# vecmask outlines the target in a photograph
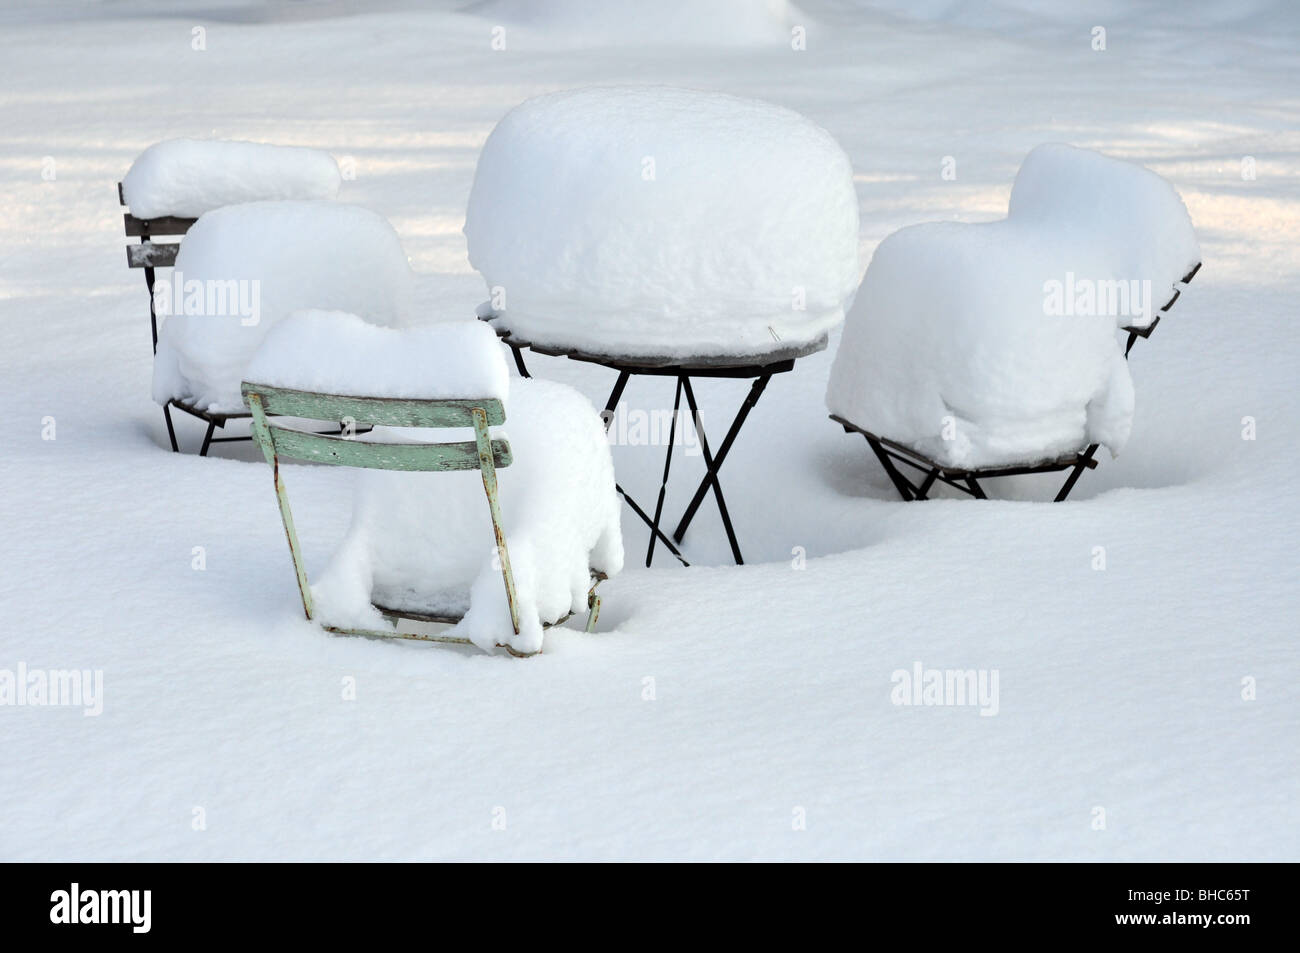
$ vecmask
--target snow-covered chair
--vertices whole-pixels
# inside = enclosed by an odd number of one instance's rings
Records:
[[[154,360],[153,397],[163,408],[173,449],[178,449],[170,410],[173,406],[207,423],[201,454],[214,442],[247,439],[243,437],[213,437],[231,418],[248,417],[240,392],[244,369],[267,331],[290,312],[306,309],[340,310],[358,314],[376,325],[402,325],[410,309],[412,274],[397,234],[384,218],[364,208],[334,202],[288,200],[228,205],[203,214],[190,230],[176,258],[170,283],[158,282],[153,298],[160,311],[165,313]]]
[[[990,477],[1069,471],[1055,499],[1064,500],[1103,444],[1116,456],[1129,437],[1135,400],[1126,356],[1137,336],[1147,337],[1200,267],[1200,252],[1186,208],[1170,184],[1143,167],[1065,145],[1044,145],[1028,154],[1014,184],[1007,219],[987,224],[931,223],[907,227],[889,236],[878,246],[849,315],[832,368],[826,400],[832,418],[850,432],[862,434],[904,500],[925,499],[937,481],[979,499],[985,496],[979,480]],[[1128,334],[1127,349],[1117,339],[1120,329]],[[900,465],[920,475],[910,479]]]
[[[301,312],[275,327],[252,361],[242,391],[253,417],[254,434],[273,470],[275,487],[306,616],[335,633],[502,646],[516,656],[541,651],[544,629],[586,608],[590,632],[601,608],[595,585],[622,569],[623,555],[612,461],[600,417],[582,395],[557,383],[510,378],[492,330],[475,322],[453,322],[400,331],[376,327],[342,312]],[[360,468],[351,528],[316,585],[309,585],[279,464],[284,457]],[[306,432],[268,418],[272,415],[375,425],[368,440]],[[400,620],[456,624],[450,633],[431,635],[397,627]],[[471,429],[473,439],[447,440],[444,428]],[[490,432],[509,416],[511,435]]]
[[[155,238],[184,236],[200,215],[219,207],[246,202],[285,199],[334,199],[342,181],[336,161],[321,150],[238,141],[178,139],[155,143],[139,155],[117,187],[120,205],[129,210],[124,213],[124,228],[127,238],[139,238],[139,243],[126,245],[128,267],[143,269],[150,298],[151,328],[155,352],[158,340],[157,316],[153,304],[155,269],[174,265],[180,242],[157,242]]]

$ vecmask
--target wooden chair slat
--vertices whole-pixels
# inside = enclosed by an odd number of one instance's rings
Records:
[[[124,213],[124,220],[125,235],[129,237],[146,237],[154,235],[185,235],[197,219],[168,216],[163,216],[151,219],[140,219],[129,213]]]
[[[429,428],[470,427],[474,426],[473,409],[479,408],[486,412],[488,426],[500,426],[505,420],[505,409],[497,398],[432,400],[365,397],[317,393],[246,382],[241,386],[246,404],[250,394],[257,394],[265,411],[269,414],[332,421],[339,421],[349,418],[359,424]]]
[[[382,443],[301,431],[270,423],[268,428],[276,453],[280,456],[320,463],[372,469],[443,472],[480,469],[480,460],[477,444],[473,441],[438,443]],[[498,468],[510,466],[512,460],[509,445],[503,438],[491,440],[493,463]]]
[[[126,247],[129,268],[173,267],[180,247],[178,243],[163,243],[146,242],[139,244],[128,244]]]

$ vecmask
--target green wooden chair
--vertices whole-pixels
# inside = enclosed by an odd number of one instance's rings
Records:
[[[488,427],[504,424],[505,411],[498,399],[401,399],[337,395],[274,387],[245,381],[240,389],[252,415],[253,435],[273,470],[274,486],[305,613],[314,622],[314,607],[289,502],[279,469],[280,457],[353,467],[406,471],[441,471],[480,470],[496,541],[496,547],[514,634],[520,631],[515,583],[501,518],[496,470],[512,464],[511,450],[505,438],[491,439]],[[296,430],[272,420],[272,415],[324,421],[352,421],[358,425],[431,428],[473,428],[476,440],[434,443],[384,443]],[[470,644],[467,638],[392,630],[339,628],[325,624],[326,629],[337,634]],[[462,617],[400,610],[374,603],[374,607],[387,619],[453,624]],[[588,598],[587,632],[594,631],[602,603],[595,588],[606,576],[594,571]],[[522,654],[503,644],[512,655]]]

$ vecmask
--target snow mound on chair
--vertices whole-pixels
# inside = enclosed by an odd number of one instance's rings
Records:
[[[245,370],[247,380],[277,387],[343,395],[415,399],[506,399],[509,388],[509,374],[496,333],[478,320],[448,321],[402,330],[378,326],[346,312],[308,310],[293,313],[271,329]]]
[[[393,326],[404,322],[411,306],[412,273],[396,232],[384,218],[364,208],[331,202],[283,201],[226,206],[201,216],[184,239],[171,274],[160,276],[154,299],[162,311],[172,311],[162,324],[154,367],[153,397],[160,404],[175,399],[214,411],[243,411],[240,386],[247,364],[269,330],[291,312],[312,309],[351,312],[376,325]]]
[[[156,143],[140,153],[122,181],[123,197],[132,214],[141,219],[168,216],[194,218],[222,206],[265,200],[335,199],[341,184],[340,169],[331,155],[316,149],[227,140],[174,139]]]
[[[419,473],[370,470],[358,472],[352,523],[345,538],[313,588],[318,619],[342,627],[393,628],[371,604],[432,614],[465,614],[455,631],[485,649],[504,643],[522,654],[541,650],[544,625],[586,611],[591,569],[613,576],[622,568],[623,554],[613,466],[602,421],[588,400],[571,388],[544,380],[514,379],[506,403],[506,427],[494,429],[510,443],[513,463],[497,471],[501,512],[517,594],[521,632],[514,636],[481,472]],[[470,430],[378,428],[365,440],[436,442],[474,438]]]
[[[929,223],[904,228],[888,236],[877,249],[852,307],[832,369],[826,398],[828,410],[869,431],[914,448],[948,466],[972,468],[1053,460],[1098,442],[1117,455],[1129,438],[1135,402],[1133,383],[1116,334],[1117,326],[1145,327],[1174,294],[1175,284],[1201,259],[1185,206],[1171,186],[1152,172],[1132,164],[1068,146],[1045,145],[1029,153],[1016,180],[1007,219],[989,224]]]

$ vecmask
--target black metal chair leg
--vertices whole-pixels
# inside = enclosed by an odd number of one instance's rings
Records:
[[[199,455],[201,457],[205,457],[209,450],[213,437],[216,426],[216,422],[210,422],[208,426],[202,446]]]
[[[659,527],[666,495],[666,489],[670,473],[674,440],[683,387],[683,378],[679,375],[675,391],[675,398],[665,456],[665,462],[651,529],[652,533],[646,556],[646,567],[650,569],[659,533]]]
[[[757,402],[771,378],[771,374],[767,373],[755,380],[714,459],[716,468],[720,469],[728,454],[746,418]],[[689,525],[711,486],[707,477],[699,486],[673,534],[674,538],[680,543]]]
[[[1088,468],[1089,464],[1099,445],[1091,445],[1085,451],[1070,473],[1065,483],[1055,497],[1054,502],[1061,502],[1066,499],[1084,470]]]
[[[158,342],[158,329],[155,299],[155,269],[151,267],[144,267],[144,273],[150,304],[150,315],[153,351],[156,356]],[[140,241],[143,245],[148,241],[147,237],[142,236]]]
[[[688,405],[700,444],[703,458],[706,466],[705,482],[711,483],[719,511],[730,546],[735,564],[743,566],[743,560],[719,481],[718,472],[718,464],[711,454],[706,435],[701,422],[701,418],[689,378],[683,378],[684,389]]]
[[[971,495],[977,499],[987,499],[986,495],[974,477],[967,477],[965,482],[969,488]]]
[[[915,497],[911,485],[895,466],[883,446],[878,440],[867,437],[867,442],[878,459],[886,473],[904,501],[913,501]]]
[[[928,493],[938,478],[939,474],[939,470],[935,468],[927,472],[926,476],[917,489],[914,499],[919,501],[928,500]]]
[[[532,378],[527,368],[522,355],[522,349],[518,346],[507,342],[512,352],[517,369],[521,377],[528,378]]]
[[[179,453],[179,448],[172,419],[170,412],[170,402],[163,405],[163,411],[169,438],[172,451]]]

